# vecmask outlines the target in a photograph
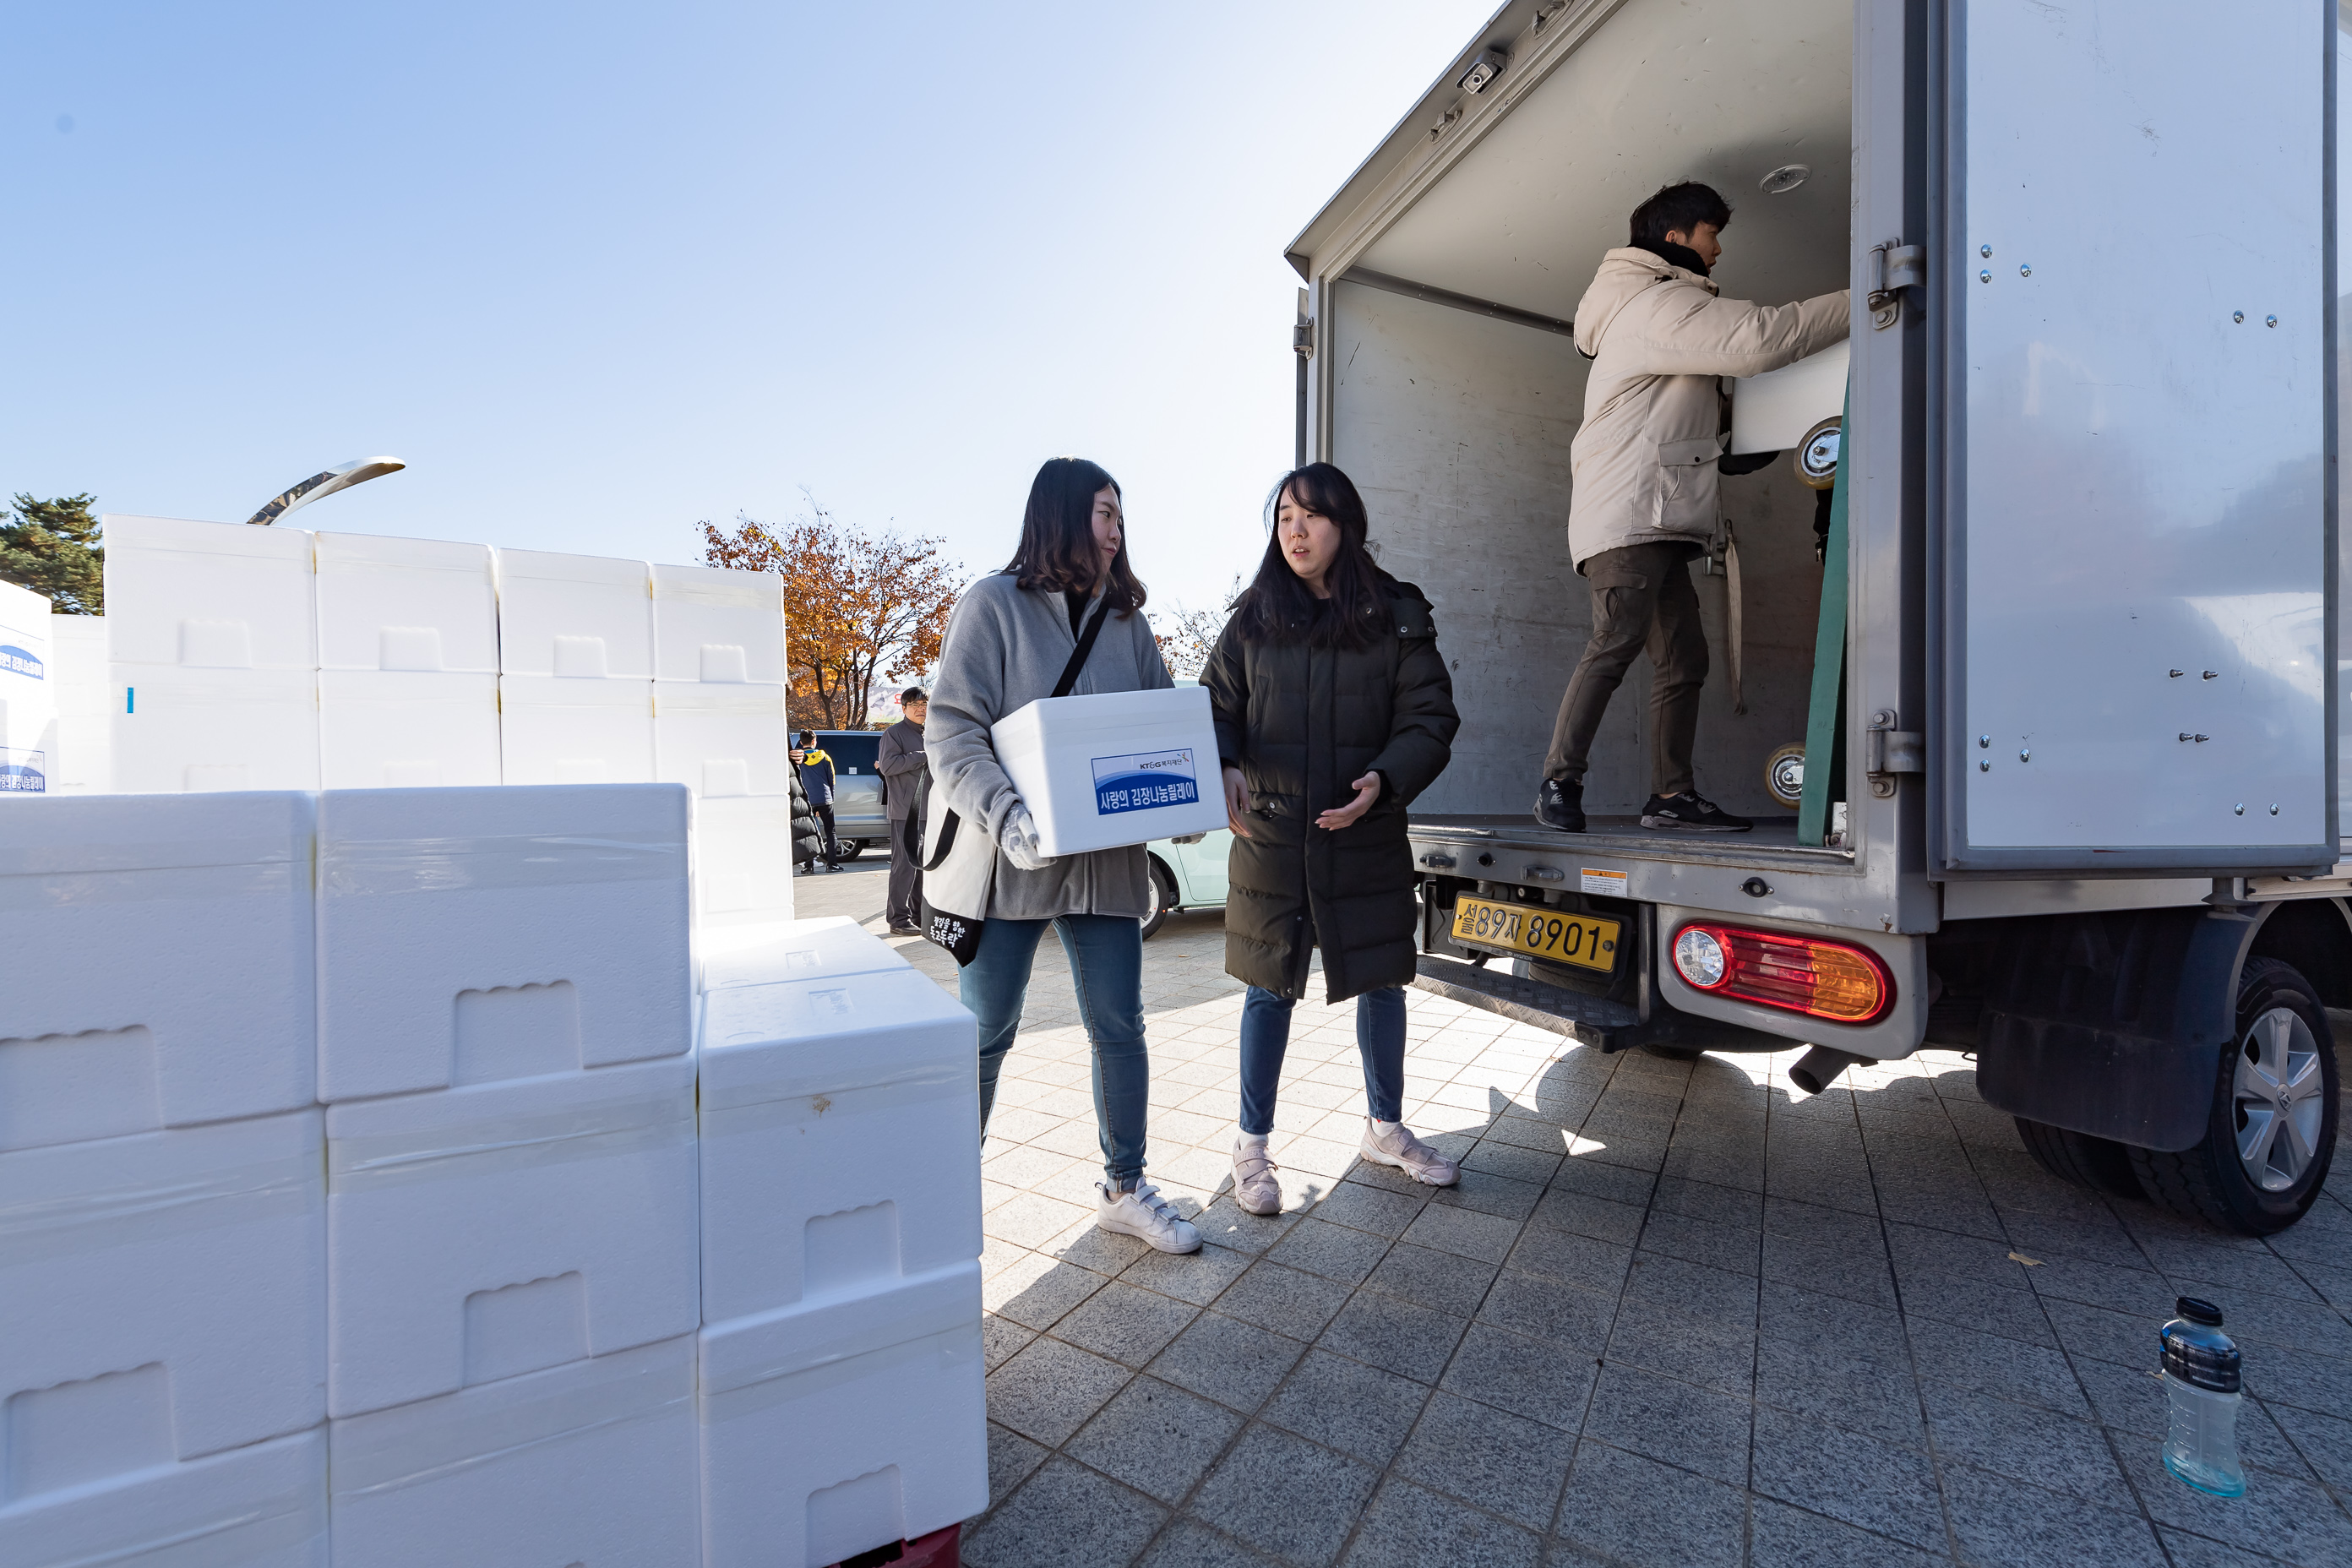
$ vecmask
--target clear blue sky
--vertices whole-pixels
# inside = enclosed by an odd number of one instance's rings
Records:
[[[1176,5],[11,5],[0,24],[8,212],[0,489],[95,493],[102,510],[239,521],[280,488],[338,459],[391,452],[412,468],[304,510],[300,525],[691,561],[698,518],[787,520],[804,483],[845,521],[940,534],[974,571],[1003,564],[1035,464],[1073,451],[1102,460],[1126,485],[1139,569],[1165,602],[1206,603],[1261,547],[1259,503],[1291,453],[1293,275],[1279,252],[1488,15],[1488,0],[1338,0]]]

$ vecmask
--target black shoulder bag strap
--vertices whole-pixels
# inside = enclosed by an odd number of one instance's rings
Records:
[[[1104,623],[1109,618],[1110,609],[1106,602],[1086,626],[1050,696],[1056,699],[1069,694],[1087,660]],[[944,861],[952,847],[960,824],[960,815],[950,810],[943,821],[938,847],[921,868],[925,872],[935,871]],[[923,784],[923,794],[915,809],[927,814],[931,775],[926,769]]]

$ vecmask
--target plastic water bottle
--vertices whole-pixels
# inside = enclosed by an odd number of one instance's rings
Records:
[[[2162,1457],[2166,1468],[2186,1485],[2210,1495],[2233,1499],[2245,1493],[2246,1480],[2236,1446],[2234,1430],[2242,1396],[2242,1355],[2232,1340],[2221,1331],[2222,1312],[2209,1301],[2183,1297],[2176,1301],[2177,1317],[2160,1329],[2162,1376],[2168,1400],[2168,1432]]]

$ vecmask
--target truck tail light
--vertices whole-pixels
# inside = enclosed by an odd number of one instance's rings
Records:
[[[1895,985],[1890,971],[1874,952],[1856,945],[1713,923],[1695,923],[1682,928],[1673,945],[1674,966],[1685,984],[1707,993],[1847,1024],[1867,1024],[1884,1016],[1895,1001]]]

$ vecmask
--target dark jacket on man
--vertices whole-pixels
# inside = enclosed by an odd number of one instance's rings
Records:
[[[830,755],[817,746],[803,748],[802,759],[798,766],[810,804],[816,807],[829,806],[833,803],[835,784],[835,766]]]
[[[909,816],[927,767],[923,726],[904,718],[883,730],[878,746],[877,771],[883,778],[887,816],[893,821],[903,821]]]
[[[1369,991],[1410,984],[1417,973],[1415,877],[1406,836],[1406,808],[1445,768],[1459,721],[1445,666],[1437,649],[1431,606],[1417,586],[1380,574],[1396,630],[1361,650],[1312,647],[1303,621],[1289,642],[1248,642],[1229,623],[1200,679],[1211,694],[1221,757],[1248,779],[1250,837],[1233,839],[1226,921],[1226,971],[1245,983],[1290,998],[1304,996],[1312,947],[1321,946],[1328,1001],[1336,1003]],[[1373,770],[1385,778],[1380,800],[1354,825],[1335,833],[1313,826],[1317,816],[1352,801],[1351,781]]]

